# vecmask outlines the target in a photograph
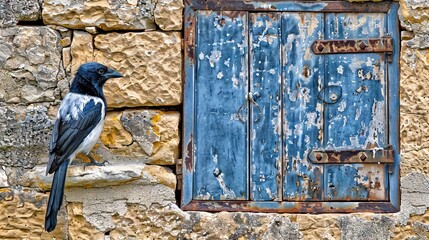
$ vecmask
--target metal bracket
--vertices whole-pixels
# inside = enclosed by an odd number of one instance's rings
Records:
[[[181,190],[182,189],[183,177],[183,173],[182,169],[183,165],[183,159],[176,159],[176,170],[177,186],[177,190]]]
[[[387,53],[388,55],[387,59],[390,63],[392,61],[393,47],[393,38],[388,35],[386,35],[381,38],[361,39],[346,39],[324,40],[318,40],[312,43],[312,49],[313,53],[318,55],[325,54],[333,54],[356,53]]]
[[[379,164],[383,163],[394,164],[394,149],[371,149],[369,150],[315,150],[310,153],[308,157],[311,162],[321,164],[335,164],[350,163],[373,164]]]

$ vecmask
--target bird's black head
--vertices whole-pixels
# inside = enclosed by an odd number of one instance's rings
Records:
[[[115,78],[124,77],[120,73],[101,64],[96,62],[89,62],[81,65],[78,69],[74,80],[70,89],[70,92],[91,95],[95,96],[102,97],[103,95],[102,89],[106,81],[111,78]]]

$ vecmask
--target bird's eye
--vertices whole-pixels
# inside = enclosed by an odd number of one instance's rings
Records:
[[[107,71],[103,68],[102,68],[97,71],[99,74],[103,74]]]

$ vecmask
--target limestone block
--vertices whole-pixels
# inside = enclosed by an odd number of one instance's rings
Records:
[[[324,239],[329,240],[340,239],[341,233],[337,223],[338,223],[337,219],[339,215],[331,214],[316,215],[308,214],[298,214],[298,215],[291,217],[291,221],[299,223],[299,229],[302,234],[304,238],[302,239]]]
[[[401,153],[401,175],[405,175],[414,171],[415,172],[420,172],[429,175],[429,148],[425,148],[423,149],[417,150],[413,150]]]
[[[9,27],[15,26],[19,21],[36,21],[40,19],[41,11],[41,1],[27,0],[10,0],[6,1],[2,0],[0,3],[0,28]]]
[[[59,98],[59,92],[57,89],[57,83],[65,77],[61,62],[61,47],[59,46],[60,36],[58,32],[48,27],[12,27],[10,28],[0,28],[0,102],[13,103],[29,103],[53,101]]]
[[[27,189],[23,189],[20,191],[4,188],[0,190],[0,239],[50,239],[54,238],[58,239],[62,239],[66,238],[65,220],[66,221],[64,210],[61,209],[58,216],[58,227],[51,233],[44,231],[44,221],[46,205],[48,196],[47,194],[37,193]]]
[[[14,106],[12,105],[0,106],[0,165],[6,166],[26,168],[32,168],[35,164],[47,162],[48,156],[48,149],[52,127],[54,122],[52,117],[49,113],[49,105],[45,104],[37,104],[39,105],[21,106]]]
[[[68,188],[76,187],[93,188],[100,188],[125,184],[146,185],[155,185],[160,184],[168,187],[172,189],[176,189],[176,177],[169,169],[161,166],[138,164],[129,164],[125,165],[90,166],[85,167],[82,165],[70,165],[67,173],[66,186]],[[36,188],[42,191],[49,191],[51,184],[53,175],[46,176],[46,165],[40,165],[28,171],[17,173],[12,180],[13,184],[27,187]]]
[[[120,224],[129,224],[128,219],[122,217],[127,213],[129,205],[137,204],[145,209],[155,206],[163,206],[172,204],[175,201],[174,196],[174,190],[163,185],[129,185],[113,186],[105,188],[93,188],[89,189],[75,188],[66,189],[65,194],[65,198],[68,203],[73,203],[71,206],[76,206],[74,203],[82,203],[80,214],[77,216],[81,219],[83,218],[90,226],[98,231],[103,232],[110,231],[115,228]],[[69,230],[74,231],[73,229],[80,230],[72,226],[73,220],[69,223]],[[69,211],[69,219],[76,218]],[[70,232],[70,234],[79,236],[79,232]],[[121,218],[122,221],[115,221],[114,218]],[[157,212],[160,216],[167,213]],[[141,229],[143,226],[134,226]],[[155,213],[153,216],[156,217]]]
[[[407,29],[408,31],[412,31],[416,33],[424,33],[429,34],[429,2],[425,0],[400,0],[401,8],[399,12],[399,18],[401,21],[401,25]]]
[[[72,61],[71,64],[71,68],[72,74],[76,74],[75,73],[81,64],[88,62],[90,62],[94,60],[93,54],[94,50],[93,41],[93,36],[90,34],[86,32],[82,31],[73,31],[73,39],[71,45],[71,57]]]
[[[105,126],[100,138],[101,142],[109,151],[107,155],[102,153],[99,153],[103,159],[111,159],[110,154],[112,154],[118,158],[122,156],[128,159],[141,160],[146,163],[165,165],[173,165],[178,157],[180,138],[178,128],[179,128],[180,114],[177,112],[165,112],[157,110],[126,110],[122,112],[108,112],[105,122]]]
[[[75,31],[72,45],[72,75],[82,63],[89,61],[97,61],[115,69],[124,75],[124,78],[110,79],[105,85],[104,90],[107,100],[108,106],[116,108],[146,106],[169,106],[181,104],[182,83],[181,85],[181,38],[179,32],[175,32],[165,33],[161,32],[123,33],[114,33],[97,35],[94,40],[94,46],[92,46],[92,36],[88,33],[79,32]]]
[[[387,217],[381,217],[378,219],[373,219],[372,221],[368,221],[364,219],[358,217],[352,216],[346,216],[338,218],[338,224],[341,230],[341,239],[344,240],[373,239],[375,235],[379,239],[390,239],[391,234],[390,230],[394,225],[394,221]]]
[[[400,129],[401,143],[401,148],[402,152],[406,153],[406,152],[424,149],[429,149],[429,112],[426,114],[421,114],[401,113],[401,125]]]
[[[154,11],[155,21],[158,26],[164,31],[177,30],[182,30],[182,16],[183,4],[182,0],[158,0]]]
[[[420,114],[428,116],[429,112],[429,98],[427,95],[427,89],[429,89],[429,50],[420,50],[407,47],[407,41],[403,41],[402,43],[400,67],[401,73],[400,79],[401,79],[400,95],[401,107],[401,113]]]
[[[153,12],[156,4],[156,0],[147,0],[139,1],[135,0],[125,1],[99,0],[92,1],[86,0],[81,1],[63,0],[44,0],[43,7],[42,17],[45,24],[59,25],[65,27],[73,29],[83,29],[86,27],[97,27],[106,31],[111,30],[140,30],[155,29]]]

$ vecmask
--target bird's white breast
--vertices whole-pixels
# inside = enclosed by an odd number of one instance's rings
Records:
[[[97,97],[85,95],[74,93],[68,93],[62,102],[68,103],[69,104],[62,105],[59,110],[59,114],[67,119],[68,118],[78,119],[82,117],[82,112],[86,104],[93,100],[96,104],[100,103],[102,107],[100,112],[101,118],[100,122],[96,126],[88,135],[82,142],[76,150],[71,154],[70,159],[70,163],[78,153],[88,154],[98,140],[102,131],[104,125],[105,109],[105,105],[102,99]]]

